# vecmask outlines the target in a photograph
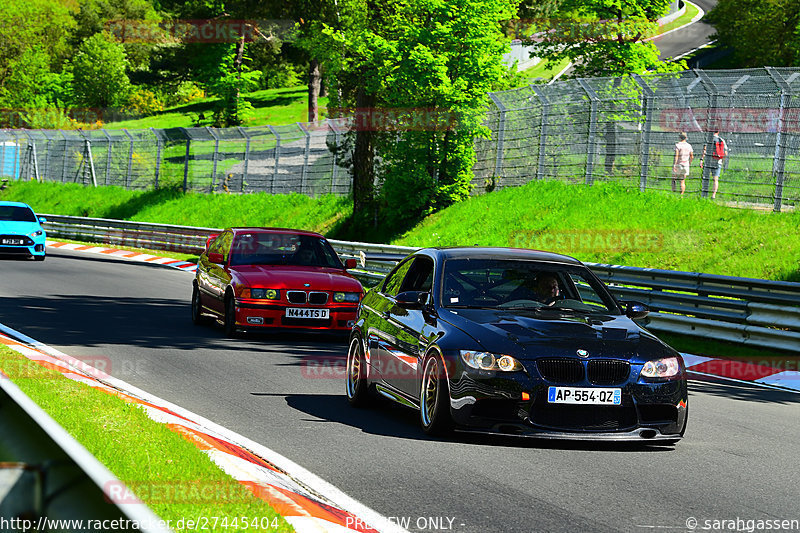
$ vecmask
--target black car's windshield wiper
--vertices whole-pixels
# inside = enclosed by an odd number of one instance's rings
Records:
[[[456,304],[449,304],[444,307],[450,309],[496,309],[496,306],[478,305]]]

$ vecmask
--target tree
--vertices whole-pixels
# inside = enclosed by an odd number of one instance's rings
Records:
[[[116,42],[107,32],[101,32],[90,37],[82,43],[71,63],[74,80],[75,95],[79,102],[84,105],[94,107],[102,107],[121,106],[125,104],[130,91],[130,82],[126,71],[128,64],[124,48],[121,44]]]
[[[74,14],[75,6],[70,3],[57,0],[32,0],[24,2],[18,2],[11,0],[0,0],[0,11],[4,14],[0,19],[0,105],[12,108],[31,106],[41,95],[41,80],[52,72],[60,72],[62,64],[71,51],[68,44],[70,33],[75,26]]]
[[[736,59],[742,67],[779,66],[800,66],[800,3],[796,0],[769,0],[765,1],[747,0],[720,0],[709,14],[709,21],[714,24],[719,42],[733,49]]]
[[[473,143],[476,136],[486,134],[481,119],[488,92],[506,73],[501,58],[508,45],[501,31],[501,22],[512,17],[516,6],[513,0],[402,0],[394,3],[371,1],[342,4],[342,28],[327,28],[324,34],[330,41],[320,44],[328,53],[323,61],[337,91],[331,93],[331,101],[356,108],[352,164],[355,216],[363,216],[375,197],[375,177],[381,186],[382,219],[388,224],[404,224],[417,217],[468,196],[475,157]]]
[[[666,63],[659,60],[659,52],[653,41],[644,41],[657,31],[657,19],[667,13],[671,0],[564,0],[559,4],[556,18],[545,19],[532,29],[535,33],[533,41],[539,43],[536,54],[554,64],[567,57],[574,65],[573,76],[581,77],[619,76],[632,73],[677,71],[685,68],[683,63]]]

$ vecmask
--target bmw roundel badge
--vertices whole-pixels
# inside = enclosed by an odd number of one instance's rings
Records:
[[[577,350],[577,354],[580,358],[581,357],[585,358],[589,356],[589,352],[587,350],[583,349],[579,349]]]

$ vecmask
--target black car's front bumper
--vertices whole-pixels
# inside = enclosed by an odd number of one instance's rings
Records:
[[[451,411],[454,420],[461,430],[495,434],[578,440],[636,441],[641,440],[676,440],[682,437],[686,425],[688,392],[685,379],[680,377],[666,381],[646,382],[634,378],[613,387],[622,389],[622,404],[618,406],[555,404],[547,402],[548,386],[565,386],[521,373],[510,375],[482,375],[462,370],[458,375],[450,377]],[[587,383],[572,383],[567,386],[608,388]]]

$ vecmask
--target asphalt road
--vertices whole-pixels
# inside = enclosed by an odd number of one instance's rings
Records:
[[[714,27],[704,22],[705,18],[691,25],[672,32],[662,37],[656,38],[654,42],[658,48],[660,53],[659,57],[662,59],[672,58],[694,49],[710,41],[712,36],[715,32]],[[690,0],[704,10],[706,14],[717,4],[717,0]]]
[[[686,438],[674,448],[560,443],[462,436],[449,441],[429,440],[419,431],[415,412],[381,402],[376,407],[358,411],[346,405],[341,378],[319,370],[326,363],[344,366],[345,340],[330,337],[261,335],[240,339],[225,339],[219,327],[195,327],[189,320],[190,275],[167,268],[66,251],[51,252],[45,262],[0,261],[0,322],[71,355],[102,366],[114,376],[197,413],[285,455],[386,516],[408,521],[409,530],[474,532],[545,531],[624,531],[685,530],[687,519],[710,520],[799,519],[797,481],[800,477],[800,395],[716,382],[690,383],[690,418]]]

